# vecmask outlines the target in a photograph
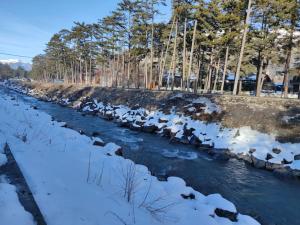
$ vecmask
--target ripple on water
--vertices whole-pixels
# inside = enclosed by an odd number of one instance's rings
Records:
[[[163,149],[161,153],[164,157],[169,158],[178,158],[188,160],[193,160],[198,158],[198,154],[196,152],[184,151],[180,151],[177,149]]]
[[[125,143],[130,143],[143,142],[143,140],[144,139],[130,136],[125,136],[119,135],[115,137],[117,138],[121,141]]]

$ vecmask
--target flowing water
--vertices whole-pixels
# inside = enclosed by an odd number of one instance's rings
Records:
[[[119,127],[115,123],[91,116],[83,116],[81,113],[69,108],[63,107],[53,103],[43,102],[27,96],[22,95],[6,89],[1,88],[0,94],[4,92],[15,96],[19,101],[23,101],[36,106],[41,110],[51,115],[57,120],[65,121],[71,127],[76,130],[83,130],[88,136],[95,132],[99,132],[101,138],[106,142],[113,142],[123,147],[125,157],[131,159],[137,163],[145,165],[155,174],[159,176],[171,175],[180,177],[184,179],[186,183],[204,194],[220,193],[224,197],[235,204],[239,212],[253,216],[263,224],[272,225],[300,225],[300,180],[284,179],[277,177],[271,172],[254,168],[241,161],[235,159],[231,159],[227,161],[214,159],[203,151],[187,145],[169,143],[168,139],[156,135],[132,131],[128,129]]]

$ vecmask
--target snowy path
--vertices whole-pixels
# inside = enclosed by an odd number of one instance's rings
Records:
[[[1,106],[0,113],[0,143],[8,142],[14,155],[20,166],[23,173],[46,220],[48,225],[105,224],[179,224],[183,225],[188,224],[259,224],[251,218],[238,214],[236,223],[226,218],[217,217],[215,209],[219,208],[233,213],[237,212],[235,206],[217,194],[205,196],[189,187],[187,187],[182,179],[173,177],[169,178],[167,182],[159,182],[156,178],[151,176],[147,168],[143,166],[134,164],[130,161],[117,156],[114,153],[119,147],[111,143],[103,147],[92,145],[93,140],[74,131],[66,128],[62,128],[60,123],[51,121],[51,116],[33,109],[23,103],[12,100],[7,96],[1,96],[0,101]],[[194,200],[182,198],[181,194],[195,196]]]

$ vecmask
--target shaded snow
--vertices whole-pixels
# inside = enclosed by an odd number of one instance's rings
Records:
[[[11,185],[6,182],[5,178],[1,177],[0,178],[0,224],[7,225],[32,225],[36,224],[31,214],[26,211],[20,203],[17,195],[15,186]]]

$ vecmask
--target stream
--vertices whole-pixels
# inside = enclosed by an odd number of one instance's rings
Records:
[[[220,193],[225,198],[234,203],[240,213],[249,215],[255,218],[263,224],[270,225],[300,225],[300,181],[298,180],[280,178],[276,176],[271,172],[254,168],[241,161],[234,159],[226,160],[214,159],[203,151],[192,146],[175,143],[170,143],[168,139],[157,135],[133,131],[126,128],[119,127],[117,124],[97,117],[87,115],[85,116],[73,109],[65,107],[52,103],[40,101],[34,98],[23,95],[1,87],[0,93],[12,95],[19,101],[27,102],[28,104],[37,106],[39,110],[46,112],[57,120],[65,121],[72,129],[85,131],[83,132],[91,136],[93,132],[98,132],[100,137],[106,142],[113,142],[121,146],[124,151],[124,157],[132,160],[137,163],[146,165],[152,173],[158,176],[177,176],[183,178],[189,186],[204,194]]]

